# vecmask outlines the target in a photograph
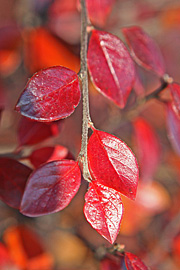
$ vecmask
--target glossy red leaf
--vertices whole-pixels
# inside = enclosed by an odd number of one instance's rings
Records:
[[[166,107],[167,111],[167,118],[166,116],[167,126],[169,138],[173,147],[176,152],[180,155],[180,118],[176,112],[176,108],[175,110],[173,103],[168,103]]]
[[[169,84],[169,86],[173,99],[174,107],[177,112],[177,114],[179,114],[180,116],[180,84],[176,83],[171,83],[173,84]]]
[[[93,181],[89,184],[89,189],[85,196],[84,214],[87,220],[95,230],[111,243],[113,244],[118,234],[122,217],[123,211],[123,207],[120,195],[120,193],[113,189]]]
[[[134,122],[134,126],[135,136],[134,134],[135,145],[137,148],[137,155],[140,166],[140,170],[141,176],[144,180],[152,180],[155,172],[158,166],[160,159],[160,146],[157,135],[154,129],[153,128],[145,119],[141,118],[137,118]]]
[[[17,131],[18,141],[20,146],[25,145],[33,145],[39,143],[48,138],[54,136],[58,135],[62,125],[62,120],[51,123],[47,123],[37,122],[29,119],[25,117],[22,117],[20,120],[18,127],[18,133]]]
[[[81,173],[77,162],[70,160],[61,160],[59,161],[53,161],[45,164],[35,170],[29,179],[26,186],[22,200],[20,210],[22,214],[29,216],[39,216],[52,213],[57,212],[65,208],[70,202],[77,192],[79,188],[81,180]]]
[[[89,18],[91,20],[92,24],[94,24],[100,27],[103,27],[106,23],[108,17],[111,11],[114,4],[115,4],[116,0],[103,0],[99,1],[95,0],[86,0],[87,9]]]
[[[122,31],[126,39],[131,51],[132,56],[137,63],[138,64],[143,67],[149,70],[151,70],[157,74],[161,76],[164,75],[165,71],[165,66],[163,57],[159,48],[155,41],[146,33],[144,31],[141,27],[137,26],[131,26],[133,27],[123,28]]]
[[[80,99],[80,91],[78,78],[77,74],[73,71],[67,68],[61,66],[57,66],[44,69],[34,74],[27,84],[23,92],[20,97],[18,102],[16,106],[16,110],[25,116],[31,119],[44,122],[49,122],[68,117],[72,114],[79,103]]]
[[[32,171],[30,168],[19,162],[13,159],[7,158],[0,158],[0,180],[1,178],[0,185],[0,199],[10,206],[18,209],[20,205],[26,183],[29,176]]]
[[[93,180],[94,178],[97,182],[109,187],[113,188],[118,191],[125,195],[131,199],[135,199],[138,182],[138,167],[136,159],[134,155],[128,146],[122,141],[118,138],[112,135],[95,129],[89,140],[88,145],[88,157],[89,167]]]
[[[37,149],[30,154],[29,159],[34,166],[35,167],[37,168],[38,167],[42,164],[45,163],[52,161],[64,159],[72,159],[73,157],[71,153],[70,153],[66,147],[59,145],[57,145],[53,147],[45,147],[38,149]]]
[[[106,32],[95,30],[93,30],[89,45],[88,54],[88,66],[91,78],[96,88],[104,95],[111,100],[121,108],[122,108],[126,105],[127,99],[131,91],[134,82],[135,76],[134,64],[131,58],[127,49],[121,40],[115,36]]]
[[[140,258],[133,254],[128,252],[126,252],[125,255],[125,262],[127,270],[148,270],[148,267],[142,262]]]

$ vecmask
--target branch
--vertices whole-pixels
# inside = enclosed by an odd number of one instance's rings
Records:
[[[127,113],[125,111],[125,118],[129,119],[130,118],[131,120],[133,113],[136,117],[137,113],[137,109],[141,106],[143,105],[150,100],[155,98],[156,99],[157,99],[160,93],[167,87],[170,82],[171,84],[171,81],[172,77],[171,79],[168,75],[165,75],[161,81],[161,85],[159,87],[149,94],[148,94],[142,98],[136,101],[134,105],[132,107]]]
[[[83,177],[89,182],[91,178],[88,167],[87,154],[88,133],[89,126],[91,122],[91,120],[89,110],[89,104],[88,87],[88,83],[87,62],[87,51],[88,35],[87,31],[88,21],[86,6],[86,2],[85,0],[81,0],[81,50],[80,54],[81,60],[81,69],[79,74],[82,84],[83,107],[82,134],[81,148],[78,159],[83,165]]]

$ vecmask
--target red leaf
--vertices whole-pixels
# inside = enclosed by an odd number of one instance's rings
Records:
[[[0,158],[0,180],[1,178],[0,185],[0,199],[10,206],[14,208],[19,208],[21,199],[23,194],[27,179],[32,171],[30,168],[19,162],[15,160],[8,158]]]
[[[111,258],[105,258],[101,260],[100,265],[100,270],[122,270],[122,263],[123,255],[122,258],[118,257],[114,258],[115,257]]]
[[[16,106],[16,110],[25,116],[35,120],[45,122],[49,122],[68,117],[68,116],[72,114],[77,106],[80,100],[80,91],[78,78],[77,74],[73,71],[67,68],[59,66],[44,69],[34,74],[32,78],[28,82]]]
[[[97,182],[109,187],[113,188],[118,191],[125,195],[131,199],[135,199],[138,181],[138,167],[136,159],[132,152],[125,143],[118,138],[112,135],[95,129],[89,140],[88,147],[88,159],[90,171],[93,177]]]
[[[95,230],[111,243],[113,244],[118,234],[122,217],[123,211],[123,207],[120,195],[120,193],[113,189],[108,187],[92,181],[89,189],[85,196],[84,214],[87,220]]]
[[[152,178],[158,166],[160,158],[160,146],[157,137],[154,130],[146,120],[142,118],[138,118],[134,121],[135,137],[135,144],[137,147],[137,154],[140,166],[140,170],[142,178],[145,180],[152,180]]]
[[[127,252],[125,254],[125,262],[127,270],[148,270],[148,267],[135,255],[131,253]]]
[[[43,141],[44,140],[52,136],[57,136],[62,125],[62,120],[55,122],[51,123],[47,123],[37,122],[31,120],[25,117],[22,117],[19,123],[18,130],[18,138],[19,144],[20,146],[25,145],[33,145]]]
[[[32,174],[27,183],[24,193],[21,204],[20,211],[25,215],[34,217],[52,213],[57,212],[65,208],[70,202],[77,192],[79,188],[81,179],[81,173],[77,162],[70,160],[61,160],[59,161],[53,161],[45,164],[40,167]]]
[[[130,56],[128,51],[125,46],[120,39],[113,35],[106,32],[101,31],[93,30],[89,45],[88,54],[88,66],[92,81],[98,90],[104,95],[115,103],[120,107],[123,108],[126,104],[127,99],[131,91],[134,82],[135,76],[134,64]]]
[[[66,147],[59,145],[58,145],[54,147],[44,147],[36,150],[32,152],[29,158],[31,162],[36,168],[40,166],[42,164],[48,162],[57,160],[73,158],[71,154]]]
[[[63,66],[68,68],[76,72],[79,72],[80,66],[79,61],[79,57],[72,53],[72,51],[62,42],[50,32],[45,28],[40,27],[36,28],[28,29],[27,28],[23,30],[23,35],[24,41],[23,45],[24,53],[24,61],[26,66],[31,73],[36,72],[41,69],[53,66]],[[50,22],[49,18],[47,22],[49,27]],[[56,19],[56,17],[52,15],[53,18]],[[62,23],[62,15],[61,17],[61,21]],[[58,31],[64,31],[62,29]],[[62,1],[60,3],[62,6]],[[61,26],[63,28],[61,23]],[[51,29],[52,31],[52,26]]]
[[[163,57],[159,48],[155,41],[146,33],[145,33],[143,29],[137,26],[132,26],[134,27],[123,28],[122,31],[126,39],[131,51],[132,55],[132,56],[137,63],[138,64],[143,67],[149,70],[151,70],[161,76],[165,73],[165,66]]]
[[[139,97],[142,96],[140,97],[144,96],[145,92],[141,76],[140,75],[139,71],[137,67],[137,64],[136,67],[135,72],[136,70],[135,80],[133,88],[137,96]]]
[[[0,242],[0,267],[2,267],[2,269],[6,269],[4,268],[3,267],[10,262],[10,258],[8,250],[5,245]]]
[[[173,84],[169,84],[169,87],[173,98],[174,108],[175,110],[176,108],[177,114],[179,114],[180,116],[180,84],[176,83],[171,83]]]
[[[116,1],[117,0],[103,0],[99,1],[95,0],[86,0],[88,15],[92,23],[100,27],[104,27],[106,23],[106,21],[111,11],[113,6]]]
[[[80,12],[78,12],[77,5],[78,5],[77,0],[64,0],[58,1],[60,0],[54,0],[51,4],[48,13],[48,28],[54,33],[62,39],[66,41],[67,43],[72,44],[78,44],[80,41],[80,33],[81,23]]]
[[[3,238],[5,242],[9,252],[11,258],[13,262],[18,268],[14,268],[16,269],[39,270],[51,270],[53,266],[53,259],[51,255],[46,252],[41,240],[38,235],[27,227],[20,225],[22,226],[13,226],[8,228],[3,235]],[[13,268],[7,268],[10,269],[15,269]]]
[[[180,131],[180,119],[176,112],[172,103],[168,103],[167,106],[167,118],[166,116],[167,122],[167,126],[169,138],[174,149],[179,155],[180,153],[180,135],[179,137]]]

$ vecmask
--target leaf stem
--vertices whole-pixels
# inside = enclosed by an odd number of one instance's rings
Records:
[[[87,62],[87,53],[88,35],[87,31],[88,21],[86,5],[86,1],[85,0],[81,0],[81,50],[80,54],[81,62],[81,69],[79,74],[82,84],[83,107],[82,131],[82,135],[81,148],[78,158],[81,163],[82,163],[83,167],[83,177],[89,182],[91,178],[88,167],[87,154],[88,133],[88,129],[90,128],[90,123],[92,123],[90,116],[89,107],[89,102],[88,83]]]

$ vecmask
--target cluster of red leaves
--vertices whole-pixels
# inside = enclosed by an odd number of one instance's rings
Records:
[[[0,196],[2,200],[11,206],[20,209],[20,212],[28,216],[38,216],[53,213],[61,210],[69,204],[79,189],[81,181],[81,172],[77,161],[69,159],[67,149],[58,146],[43,148],[36,150],[28,157],[36,169],[32,172],[30,168],[15,160],[0,158],[0,173],[2,177]],[[88,142],[88,164],[92,180],[85,196],[84,214],[89,223],[105,238],[113,244],[119,231],[123,211],[123,205],[121,199],[121,193],[134,201],[136,195],[138,180],[138,166],[134,155],[130,149],[123,141],[108,133],[93,128],[93,132]],[[130,53],[122,41],[114,35],[98,30],[93,30],[90,39],[87,58],[90,77],[97,90],[121,108],[125,108],[129,96],[136,82],[136,73],[134,61],[142,67],[152,71],[161,78],[165,73],[165,67],[162,55],[157,45],[139,26],[121,29],[130,48]],[[26,117],[22,121],[19,132],[19,145],[29,145],[40,142],[49,137],[58,133],[59,121],[71,115],[79,104],[81,95],[78,76],[74,70],[61,66],[55,66],[41,70],[34,74],[27,84],[16,106],[16,110]],[[143,119],[137,119],[134,123],[137,145],[143,142],[142,150],[139,154],[140,163],[144,164],[141,173],[150,179],[153,175],[159,159],[159,151],[157,139],[152,128]],[[168,123],[175,144],[179,146],[178,135],[180,126],[179,121],[180,102],[179,104],[180,86],[176,83],[171,83],[170,88],[172,95],[172,103],[167,103]],[[148,269],[133,255],[125,252],[124,258],[126,269]],[[101,17],[100,24],[104,24],[114,2],[110,0]],[[87,6],[91,22],[95,21],[92,8],[91,1],[87,1]],[[151,165],[147,154],[151,151],[147,150],[150,145],[153,149],[151,153]],[[108,269],[115,269],[116,263],[110,262],[115,265]],[[99,6],[98,13],[103,9]],[[38,131],[43,129],[43,133]]]
[[[131,199],[135,199],[138,181],[138,168],[136,160],[133,154],[126,144],[119,139],[107,133],[93,129],[93,133],[90,138],[88,144],[88,157],[89,169],[92,179],[87,193],[85,196],[85,203],[84,212],[87,219],[94,228],[110,242],[114,242],[118,234],[122,217],[123,209],[120,193]],[[16,106],[16,110],[28,118],[35,121],[41,121],[40,126],[37,122],[29,121],[24,119],[25,123],[21,127],[19,140],[21,145],[36,143],[48,137],[49,133],[55,135],[56,133],[57,123],[50,123],[70,116],[78,105],[80,100],[80,88],[77,74],[73,71],[67,68],[59,66],[44,69],[34,74],[27,84]],[[68,205],[79,189],[81,178],[80,170],[78,162],[71,160],[61,160],[60,156],[55,155],[55,159],[45,158],[42,162],[47,162],[37,168],[40,163],[36,162],[34,157],[38,153],[34,153],[28,158],[34,162],[36,169],[30,174],[29,178],[24,176],[23,183],[16,186],[16,190],[21,189],[21,195],[19,195],[19,205],[15,205],[24,214],[30,216],[37,216],[52,213],[61,210]],[[97,89],[108,98],[121,108],[125,107],[129,95],[135,81],[135,71],[133,61],[127,49],[121,40],[112,34],[97,30],[93,30],[90,40],[88,51],[88,66],[91,78]],[[153,70],[156,74],[161,76],[165,70],[160,52],[157,46],[151,38],[139,27],[123,28],[123,31],[132,51],[132,56],[136,62],[146,68]],[[48,132],[40,133],[44,138],[39,137],[33,138],[30,133],[25,134],[22,129],[26,130],[25,125],[37,130],[42,128]],[[14,181],[9,178],[9,184],[14,185]],[[45,151],[50,151],[41,149],[40,156]],[[9,177],[6,172],[5,181]],[[146,130],[144,127],[136,130]],[[152,165],[151,171],[154,171],[154,165]],[[9,201],[2,196],[3,201]],[[25,167],[21,163],[19,166]],[[8,162],[15,162],[11,160]]]

